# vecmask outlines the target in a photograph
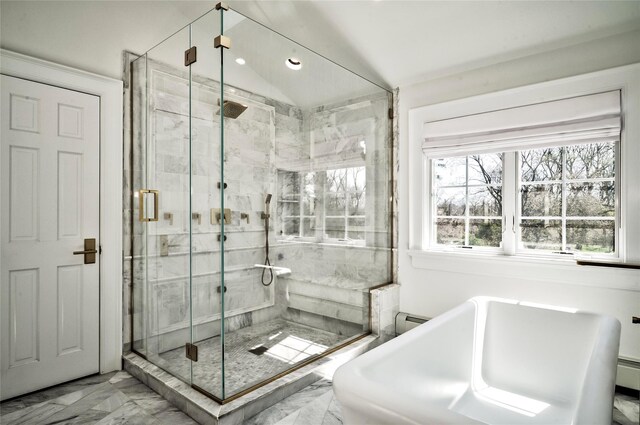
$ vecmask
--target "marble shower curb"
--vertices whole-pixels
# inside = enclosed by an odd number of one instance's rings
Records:
[[[200,424],[215,425],[240,425],[245,420],[250,418],[294,393],[324,377],[332,377],[334,372],[339,366],[378,345],[382,342],[378,335],[371,334],[336,351],[247,394],[226,404],[221,405],[191,387],[186,383],[134,353],[128,353],[123,356],[123,366],[125,370],[149,387]]]

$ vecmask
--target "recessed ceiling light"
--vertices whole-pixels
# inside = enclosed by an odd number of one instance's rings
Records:
[[[240,57],[236,59],[235,62],[240,65],[243,65],[247,62],[242,58]]]
[[[300,70],[302,67],[301,61],[297,58],[296,57],[292,57],[287,59],[285,63],[287,67],[293,70]]]

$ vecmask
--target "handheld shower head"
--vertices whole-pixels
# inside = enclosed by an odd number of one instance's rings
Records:
[[[270,194],[267,194],[265,202],[267,205],[270,204],[271,198],[272,198],[272,194],[268,193]]]

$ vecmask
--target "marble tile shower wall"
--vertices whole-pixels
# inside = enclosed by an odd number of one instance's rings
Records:
[[[287,308],[284,318],[345,335],[353,335],[369,328],[369,288],[391,282],[391,242],[390,225],[391,157],[390,138],[391,124],[388,117],[389,100],[386,95],[377,95],[319,107],[304,111],[303,124],[305,137],[301,137],[303,145],[282,144],[277,137],[276,152],[276,164],[279,169],[304,172],[351,167],[366,167],[366,191],[364,239],[354,244],[326,240],[322,230],[316,232],[315,240],[302,242],[290,237],[279,237],[280,244],[274,248],[274,264],[292,269],[292,274],[278,280],[278,286],[286,292]],[[323,192],[315,191],[316,229],[323,229],[322,216]],[[276,220],[276,233],[282,234],[283,220]],[[290,187],[277,189],[290,192]],[[285,209],[280,205],[277,212],[281,212]]]
[[[178,71],[144,58],[134,63],[125,102],[132,106],[132,115],[125,117],[125,125],[133,143],[125,147],[125,181],[125,253],[125,306],[125,349],[130,347],[132,317],[136,340],[147,332],[147,348],[141,340],[134,346],[138,350],[164,351],[184,344],[193,308],[194,339],[203,339],[219,334],[220,300],[220,225],[210,209],[221,204],[217,184],[220,180],[220,134],[218,109],[219,85],[211,80],[195,79],[192,85],[191,183],[193,187],[192,208],[189,212],[189,123],[188,82]],[[294,108],[239,90],[236,98],[250,106],[237,120],[225,120],[225,207],[232,209],[231,222],[225,225],[225,299],[226,327],[228,331],[281,316],[285,302],[276,303],[275,285],[266,287],[260,284],[260,271],[253,265],[264,260],[264,226],[260,214],[264,209],[264,196],[275,189],[274,155],[277,114],[288,114],[278,122],[298,133],[300,124],[292,124],[298,113]],[[159,222],[139,223],[137,198],[131,198],[130,189],[149,188],[159,190]],[[191,268],[193,301],[189,300],[189,264]],[[191,263],[189,259],[189,227],[193,233]],[[149,144],[145,145],[147,126],[150,130]],[[235,97],[225,93],[227,99]]]
[[[225,225],[225,311],[225,327],[230,331],[279,317],[346,335],[352,335],[368,328],[369,288],[389,281],[388,189],[389,185],[387,98],[374,97],[303,111],[298,108],[238,89],[224,97],[250,106],[238,119],[225,119],[225,207],[232,210],[231,223]],[[192,170],[193,199],[191,215],[188,208],[189,166],[188,84],[182,71],[143,59],[133,63],[133,75],[127,75],[125,103],[133,113],[125,115],[125,134],[131,134],[131,143],[125,143],[125,179],[124,196],[125,250],[124,337],[125,351],[131,348],[131,323],[136,339],[133,346],[140,351],[162,352],[184,344],[189,324],[189,307],[193,309],[195,339],[202,339],[219,334],[220,296],[219,227],[209,208],[219,205],[220,134],[218,108],[219,84],[211,80],[195,78],[192,87]],[[266,193],[276,193],[277,168],[297,163],[310,168],[310,147],[354,136],[366,136],[367,152],[360,161],[367,169],[367,192],[379,194],[367,200],[366,246],[333,245],[322,243],[300,243],[279,238],[280,223],[273,205],[270,237],[272,264],[289,268],[293,271],[289,277],[279,277],[274,286],[263,287],[260,282],[260,270],[252,266],[264,262],[264,221],[260,218]],[[138,222],[138,200],[130,195],[141,188],[160,189],[159,222],[148,224]],[[189,301],[189,225],[193,231],[192,281],[193,301]],[[147,332],[147,346],[139,338]],[[332,158],[341,158],[339,149]],[[147,129],[151,135],[147,147]],[[146,110],[147,88],[149,104]]]

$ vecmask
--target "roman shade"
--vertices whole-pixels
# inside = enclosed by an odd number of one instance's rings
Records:
[[[619,141],[621,128],[621,111],[620,90],[576,97],[487,112],[424,123],[422,148],[425,155],[430,158],[481,153],[502,152],[574,144]]]

